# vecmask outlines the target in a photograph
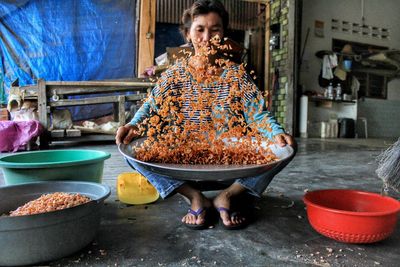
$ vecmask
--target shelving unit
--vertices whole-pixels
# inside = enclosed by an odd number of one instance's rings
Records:
[[[300,133],[301,137],[318,137],[321,132],[318,128],[322,122],[330,122],[330,121],[342,118],[348,118],[357,121],[358,116],[357,113],[357,100],[338,100],[321,97],[317,97],[313,96],[310,97],[305,95],[300,98],[300,118],[299,123]]]
[[[355,105],[356,101],[354,100],[348,100],[338,99],[334,99],[319,97],[311,97],[310,96],[309,101],[318,103],[319,102],[325,102],[342,103],[354,103]]]

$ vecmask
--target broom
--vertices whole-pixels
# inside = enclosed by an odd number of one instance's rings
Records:
[[[378,167],[376,171],[377,176],[382,179],[383,183],[382,194],[388,195],[389,187],[393,189],[398,192],[400,192],[400,137],[395,143],[377,157],[378,163]]]

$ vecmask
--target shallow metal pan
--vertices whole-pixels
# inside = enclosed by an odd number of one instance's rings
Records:
[[[135,151],[131,148],[134,146],[139,145],[147,138],[140,138],[135,140],[130,145],[120,144],[118,148],[121,154],[128,159],[132,160],[144,168],[159,174],[170,176],[176,179],[200,181],[218,181],[229,180],[253,176],[270,171],[289,160],[294,154],[294,149],[290,146],[281,147],[274,144],[269,146],[280,160],[266,164],[262,164],[258,165],[254,164],[250,165],[200,165],[178,164],[168,164],[147,162],[141,161],[135,158]]]

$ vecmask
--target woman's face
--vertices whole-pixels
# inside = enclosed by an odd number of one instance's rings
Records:
[[[199,50],[199,47],[206,45],[210,40],[213,37],[218,35],[222,40],[223,36],[223,25],[221,17],[215,12],[209,12],[211,13],[196,16],[193,20],[191,27],[188,33],[188,39],[192,41],[196,54]]]

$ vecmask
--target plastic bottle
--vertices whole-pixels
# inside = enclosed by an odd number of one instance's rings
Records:
[[[342,89],[340,83],[338,83],[336,89],[336,100],[342,100]]]
[[[334,98],[333,91],[333,87],[331,82],[328,87],[328,97],[329,99],[333,99]]]

